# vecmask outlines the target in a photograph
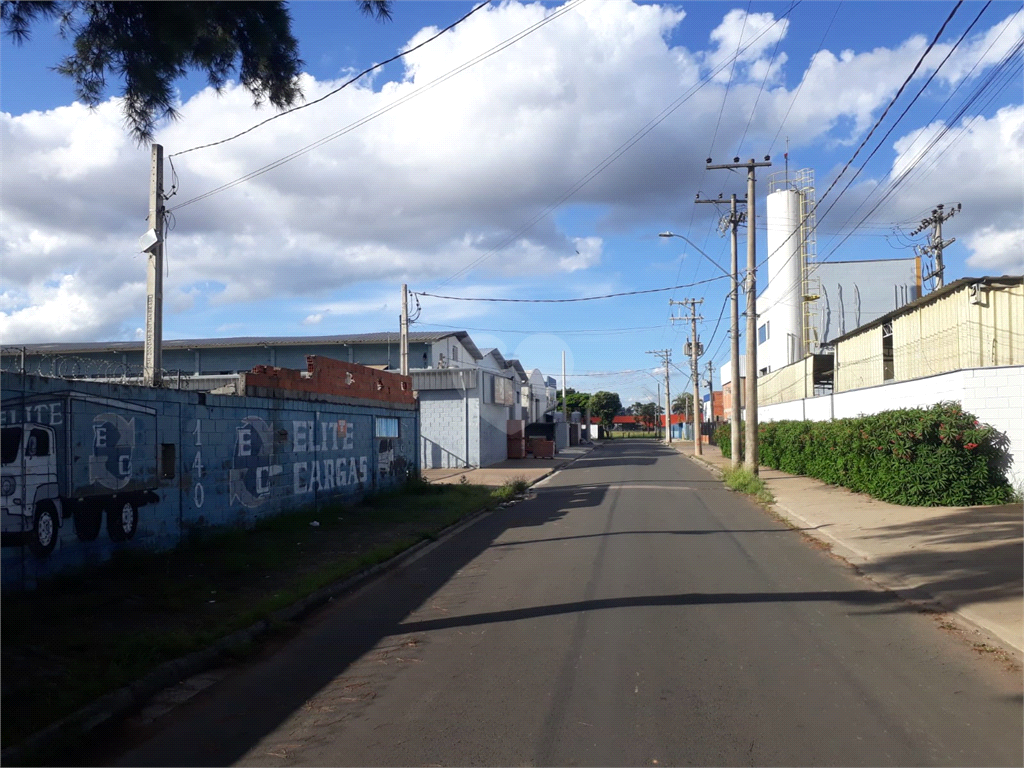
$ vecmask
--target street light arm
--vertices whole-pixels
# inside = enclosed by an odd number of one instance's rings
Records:
[[[671,232],[662,232],[658,236],[664,238],[674,237],[682,239],[694,248],[699,254],[703,256],[726,276],[729,277],[733,277],[730,273],[722,267],[713,259],[709,256],[699,247],[692,241],[688,238],[679,234]]]

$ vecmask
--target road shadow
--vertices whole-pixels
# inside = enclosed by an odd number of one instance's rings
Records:
[[[606,533],[589,534],[541,539],[520,540],[493,544],[491,548],[515,547],[519,545],[565,541],[627,535],[680,535],[684,536],[754,534],[766,533],[779,534],[804,532],[818,530],[826,525],[812,527],[798,528],[785,527],[766,529],[672,530],[610,531]]]
[[[568,486],[554,489],[510,507],[494,511],[460,533],[437,544],[419,558],[337,600],[308,618],[296,636],[269,656],[225,679],[205,696],[167,716],[155,731],[141,736],[124,723],[104,735],[104,747],[86,759],[82,754],[65,756],[68,765],[233,765],[307,702],[386,638],[411,633],[403,621],[423,606],[460,571],[509,531],[519,528],[536,528],[558,520],[574,509],[600,505],[608,490],[604,487],[588,488]]]

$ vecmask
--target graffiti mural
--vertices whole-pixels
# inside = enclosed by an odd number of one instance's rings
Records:
[[[31,588],[39,578],[107,560],[120,547],[131,546],[157,550],[173,547],[195,528],[250,524],[253,520],[324,500],[351,498],[405,481],[418,449],[418,407],[411,403],[350,404],[294,398],[215,395],[95,382],[70,382],[0,372],[2,447],[0,506],[4,588]],[[405,439],[375,437],[375,425],[383,420],[400,430]]]
[[[123,542],[134,537],[138,524],[140,507],[159,500],[153,490],[157,487],[155,409],[71,392],[38,399],[18,399],[4,402],[0,418],[3,451],[0,484],[0,537],[5,545],[27,544],[37,557],[47,558],[58,544],[66,519],[73,518],[77,540],[87,542],[98,538],[105,515],[110,541]]]

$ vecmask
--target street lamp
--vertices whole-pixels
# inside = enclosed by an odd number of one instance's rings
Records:
[[[721,272],[728,277],[732,277],[735,281],[735,271],[732,275],[722,267],[688,238],[682,235],[667,231],[665,232],[659,233],[659,237],[666,238],[676,237],[682,239],[694,248],[699,254],[703,256]]]
[[[738,219],[735,212],[736,204],[736,196],[732,195],[732,225],[731,274],[725,271],[721,266],[686,237],[678,234],[666,231],[658,235],[665,238],[676,237],[684,240],[721,271],[731,278],[731,342],[730,346],[731,402],[730,418],[731,424],[731,465],[734,470],[739,467],[740,380],[739,354],[738,267],[736,226]],[[694,403],[694,413],[696,414],[697,403]],[[713,390],[713,383],[709,389]]]

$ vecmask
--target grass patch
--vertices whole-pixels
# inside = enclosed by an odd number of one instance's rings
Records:
[[[517,476],[492,492],[492,496],[500,502],[508,502],[525,493],[530,485],[523,476]]]
[[[764,504],[770,504],[775,502],[775,498],[761,478],[741,466],[735,470],[729,469],[724,470],[724,482],[730,488],[755,497],[758,501]]]
[[[90,570],[61,575],[32,592],[3,594],[2,656],[3,747],[7,747],[102,696],[136,680],[163,663],[207,646],[213,641],[247,627],[323,587],[386,560],[424,539],[436,539],[440,531],[471,513],[500,503],[490,488],[473,485],[432,485],[414,482],[401,489],[375,494],[356,504],[332,504],[258,520],[247,529],[194,529],[178,549],[162,552],[124,549],[112,560]],[[248,657],[254,649],[245,647],[232,653],[235,658]]]

